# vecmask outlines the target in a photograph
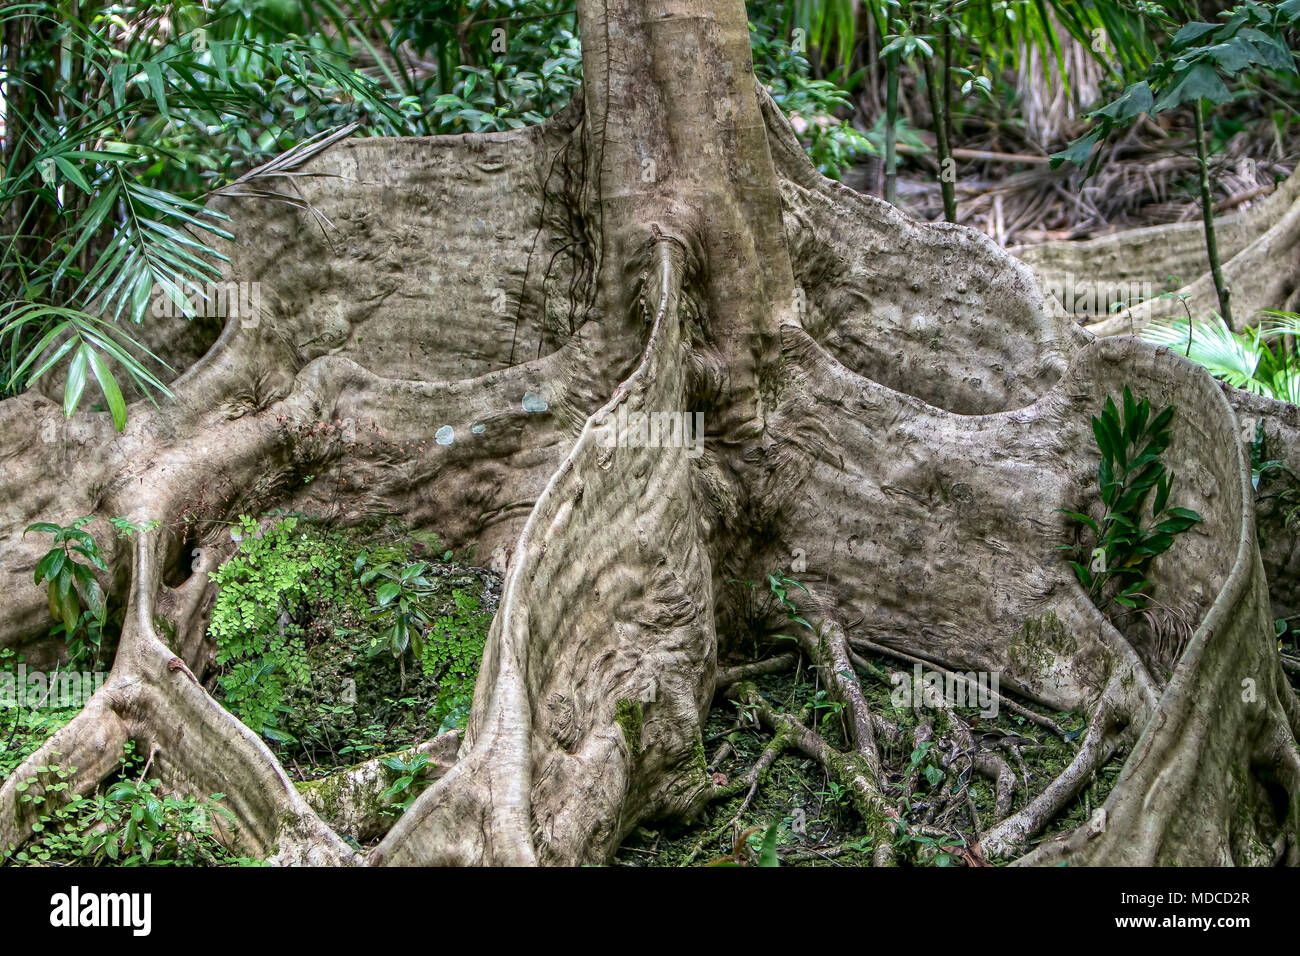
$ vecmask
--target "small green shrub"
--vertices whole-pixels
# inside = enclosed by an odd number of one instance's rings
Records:
[[[1070,561],[1078,579],[1103,612],[1112,603],[1136,610],[1146,608],[1152,587],[1146,576],[1153,560],[1172,546],[1176,537],[1204,519],[1193,510],[1167,506],[1175,478],[1160,460],[1172,440],[1173,405],[1153,414],[1148,400],[1136,401],[1127,386],[1123,389],[1123,417],[1109,396],[1100,416],[1092,419],[1093,431],[1101,453],[1098,469],[1098,484],[1104,512],[1100,521],[1082,513],[1063,511],[1091,531],[1091,541],[1061,548],[1075,553],[1081,560]],[[1150,510],[1151,524],[1144,527],[1143,511],[1153,490],[1155,494]]]
[[[222,793],[198,800],[167,794],[157,779],[143,779],[148,768],[135,777],[135,757],[131,743],[127,745],[119,780],[85,797],[70,796],[68,782],[74,770],[56,765],[37,768],[39,776],[18,784],[21,802],[40,807],[40,815],[33,827],[33,837],[25,846],[7,851],[2,858],[10,865],[157,866],[201,866],[248,865],[256,862],[231,853],[216,836],[213,819],[219,816],[233,823],[233,814],[221,805]]]
[[[264,534],[252,518],[241,516],[232,535],[239,541],[239,551],[212,574],[218,588],[208,632],[217,643],[216,663],[224,669],[218,678],[225,706],[255,731],[281,743],[291,739],[280,727],[285,697],[290,689],[307,686],[311,678],[301,617],[309,600],[348,601],[352,595],[349,573],[339,553],[327,538],[300,525],[296,515],[277,519]]]
[[[847,121],[836,118],[837,111],[849,111],[851,104],[849,93],[832,81],[813,78],[811,66],[806,57],[792,50],[775,23],[762,22],[750,24],[755,73],[784,112],[794,118],[801,140],[812,161],[823,174],[836,180],[862,156],[875,154],[877,150],[868,138]],[[854,83],[846,82],[844,86],[851,87]]]
[[[431,764],[429,756],[424,753],[418,753],[407,759],[395,755],[387,758],[383,761],[384,766],[396,775],[390,787],[381,794],[381,800],[393,802],[388,811],[398,816],[412,805],[417,796],[427,788],[428,782],[424,779],[425,771]]]
[[[61,633],[68,645],[70,661],[75,665],[84,662],[98,664],[102,650],[102,634],[107,614],[105,595],[94,571],[107,571],[107,565],[93,536],[83,528],[93,520],[93,516],[82,516],[66,527],[43,521],[26,527],[24,536],[32,531],[54,535],[51,549],[37,562],[34,573],[35,585],[46,583],[50,613],[56,623],[52,633]]]

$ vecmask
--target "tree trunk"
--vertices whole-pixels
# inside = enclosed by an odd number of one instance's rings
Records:
[[[0,847],[24,841],[32,823],[15,787],[55,760],[77,768],[72,787],[84,793],[111,771],[123,740],[141,740],[168,781],[187,792],[228,794],[241,847],[283,863],[604,863],[641,819],[697,814],[720,791],[707,772],[700,727],[716,692],[718,648],[739,635],[745,611],[726,581],[758,577],[804,554],[814,634],[801,645],[846,711],[847,749],[832,752],[738,681],[727,692],[822,761],[852,795],[884,864],[900,813],[882,787],[881,735],[897,729],[869,709],[853,671],[854,645],[863,641],[962,671],[997,671],[1004,688],[1050,706],[1094,715],[1078,758],[1040,798],[984,834],[984,855],[1016,856],[1117,747],[1132,748],[1120,783],[1088,828],[1038,849],[1028,861],[1208,863],[1291,860],[1297,846],[1296,707],[1275,650],[1245,454],[1233,409],[1207,374],[1174,355],[1130,340],[1094,340],[1042,300],[1028,269],[971,229],[921,223],[816,174],[785,119],[754,81],[745,11],[739,0],[580,0],[585,84],[581,102],[539,127],[501,134],[343,142],[311,162],[302,189],[334,229],[284,205],[237,206],[230,278],[261,283],[263,308],[255,322],[231,318],[211,350],[172,385],[177,400],[158,409],[137,401],[121,436],[101,414],[78,442],[49,399],[30,392],[0,403],[2,643],[41,653],[44,595],[29,582],[39,545],[20,534],[28,522],[94,514],[163,522],[113,555],[113,598],[129,606],[110,680],[85,709],[0,786]],[[459,757],[363,860],[316,814],[261,741],[199,686],[210,572],[229,551],[218,521],[279,506],[347,521],[390,511],[492,558],[506,574]],[[1182,657],[1138,623],[1118,631],[1091,603],[1056,550],[1068,533],[1060,508],[1083,509],[1097,469],[1089,417],[1125,386],[1179,409],[1167,463],[1180,477],[1177,498],[1206,518],[1153,567],[1158,593],[1195,623]],[[703,453],[686,441],[651,442],[633,425],[641,413],[704,415]]]

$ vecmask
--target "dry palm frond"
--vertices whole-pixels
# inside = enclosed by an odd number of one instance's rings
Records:
[[[1059,59],[1056,52],[1046,53],[1039,44],[1021,40],[1018,60],[1020,100],[1019,104],[1029,140],[1046,144],[1062,140],[1100,94],[1100,86],[1105,72],[1103,67],[1085,46],[1062,29],[1054,14],[1049,12],[1048,18],[1059,41]],[[1069,84],[1062,81],[1062,75],[1069,77]]]
[[[351,135],[361,125],[354,122],[333,130],[324,130],[238,177],[229,183],[211,191],[210,196],[257,198],[283,202],[309,211],[325,231],[325,227],[334,225],[303,196],[296,183],[296,178],[335,176],[337,174],[301,172],[295,169],[337,142]],[[269,180],[284,180],[297,195],[261,187],[260,183]]]

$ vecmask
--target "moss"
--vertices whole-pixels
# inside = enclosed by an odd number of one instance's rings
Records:
[[[641,702],[634,698],[622,698],[617,702],[615,719],[622,730],[630,755],[634,760],[640,758],[643,723],[643,716]]]
[[[435,532],[417,529],[413,529],[409,535],[414,550],[422,549],[430,555],[440,555],[446,552],[446,547],[441,537]]]
[[[360,809],[363,816],[381,816],[388,806],[382,797],[387,785],[392,783],[398,773],[387,768],[381,780],[358,778],[351,776],[356,766],[328,776],[306,781],[295,781],[294,786],[312,808],[325,820],[333,825],[337,825],[340,811],[346,806],[352,809],[354,814]]]
[[[698,768],[702,774],[708,774],[708,757],[704,747],[702,737],[697,736],[696,740],[693,747],[692,760],[693,765]]]
[[[344,778],[343,774],[339,774],[308,781],[296,781],[294,785],[310,806],[326,821],[332,821],[337,817]]]
[[[1010,661],[1018,668],[1026,670],[1040,670],[1051,666],[1055,657],[1069,656],[1077,651],[1077,641],[1051,609],[1043,614],[1026,618],[1019,633],[1011,641],[1009,651]]]
[[[179,653],[180,649],[177,640],[177,627],[175,622],[164,615],[156,614],[153,619],[154,626],[161,635],[167,647],[175,653]]]

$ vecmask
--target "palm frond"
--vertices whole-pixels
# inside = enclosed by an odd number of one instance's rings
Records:
[[[1167,347],[1206,367],[1213,375],[1235,386],[1260,394],[1267,394],[1269,384],[1260,380],[1257,375],[1261,361],[1268,350],[1256,334],[1239,335],[1234,333],[1217,314],[1209,320],[1191,323],[1184,319],[1150,325],[1139,334],[1146,341]]]

